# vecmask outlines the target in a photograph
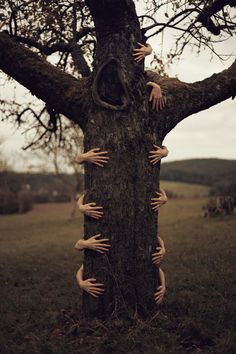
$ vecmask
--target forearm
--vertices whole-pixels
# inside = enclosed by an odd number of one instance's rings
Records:
[[[164,273],[160,267],[159,270],[159,274],[161,286],[165,287],[166,283],[165,281],[165,277]]]
[[[81,208],[83,204],[84,198],[84,194],[79,198],[77,203],[79,208]]]
[[[150,81],[148,82],[147,82],[146,86],[147,84],[147,86],[160,88],[160,84],[159,86],[157,83]]]
[[[161,237],[158,236],[158,238],[157,236],[158,242],[161,248],[164,248],[164,242]]]
[[[76,276],[77,281],[79,285],[80,287],[83,281],[83,277],[84,271],[83,263],[82,265],[79,269],[76,275]]]

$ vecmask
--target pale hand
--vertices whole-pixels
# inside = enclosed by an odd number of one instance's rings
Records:
[[[160,304],[163,300],[164,296],[166,292],[165,274],[164,273],[161,268],[159,268],[159,272],[160,280],[161,285],[158,287],[156,293],[154,295],[155,300],[156,304]]]
[[[156,192],[157,196],[156,198],[151,198],[152,202],[150,203],[152,207],[152,209],[156,212],[162,205],[166,203],[168,199],[164,190],[162,189],[160,189],[160,192]]]
[[[104,290],[104,285],[101,283],[96,283],[96,279],[92,278],[90,279],[84,280],[80,280],[78,283],[79,287],[84,291],[88,293],[92,296],[96,298],[100,295],[103,294]]]
[[[160,304],[163,301],[166,290],[166,289],[165,285],[162,285],[158,287],[157,290],[157,291],[154,295],[155,300],[156,304]]]
[[[132,51],[134,51],[133,58],[134,56],[134,61],[138,62],[142,61],[145,57],[146,56],[152,53],[152,48],[149,44],[145,45],[141,43],[138,42],[138,44],[140,48],[137,48]]]
[[[161,246],[156,247],[156,251],[158,252],[153,253],[152,258],[152,263],[157,265],[160,264],[163,258],[166,253],[165,245],[163,240],[159,237],[158,237],[160,245]]]
[[[157,84],[153,82],[148,82],[147,84],[148,86],[152,86],[152,89],[149,98],[149,102],[153,101],[152,102],[152,109],[157,111],[163,109],[165,105],[165,98],[163,97],[161,87]]]
[[[109,158],[107,155],[108,153],[108,151],[101,151],[101,149],[99,148],[94,148],[85,153],[81,153],[76,156],[75,161],[76,162],[80,164],[84,162],[89,162],[101,167],[105,167],[103,166],[108,162]]]
[[[97,219],[102,218],[104,213],[101,210],[104,208],[101,206],[97,206],[96,203],[92,202],[92,203],[83,204],[84,200],[84,195],[83,195],[79,198],[78,203],[78,205],[80,212],[92,218]]]
[[[152,150],[148,153],[150,153],[149,158],[150,159],[150,163],[154,165],[159,162],[162,158],[168,156],[168,150],[165,146],[161,147],[158,146],[154,144],[153,145],[155,149],[156,150]]]
[[[88,249],[96,251],[102,254],[109,251],[109,247],[110,249],[111,245],[107,243],[110,240],[107,238],[100,238],[101,236],[101,234],[96,234],[98,235],[93,236],[86,240],[80,240],[76,243],[75,248],[80,251],[85,250],[83,249]]]

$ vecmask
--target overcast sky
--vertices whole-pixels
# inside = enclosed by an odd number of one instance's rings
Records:
[[[165,161],[179,160],[189,158],[206,158],[211,157],[232,159],[236,159],[236,100],[229,99],[207,110],[189,117],[179,124],[166,138],[164,143],[168,148],[170,153]],[[188,82],[198,81],[210,76],[214,73],[219,72],[230,66],[234,59],[233,57],[223,64],[215,57],[210,62],[210,55],[208,50],[202,51],[199,56],[187,50],[184,54],[179,62],[175,64],[167,70],[170,76],[178,75],[179,79]],[[15,131],[11,124],[0,121],[0,135],[5,137],[4,151],[14,163],[17,170],[27,168],[29,153],[20,151],[24,144],[24,136],[21,131]],[[163,54],[167,53],[170,47],[174,42],[174,33],[171,29],[163,38],[149,41],[158,55],[162,49]],[[13,85],[8,84],[0,93],[0,100],[7,96],[12,98],[15,94],[17,99],[23,101],[27,91],[19,85],[17,85],[17,91],[13,90]],[[232,53],[233,48],[236,48],[235,36],[229,41],[222,44],[219,48],[222,53]],[[137,10],[142,13],[142,3],[140,2]],[[19,152],[23,158],[11,159],[15,156],[18,156]],[[151,58],[146,61],[146,66],[150,65]],[[160,39],[164,44],[163,48],[160,45]],[[0,78],[2,76],[0,71]]]

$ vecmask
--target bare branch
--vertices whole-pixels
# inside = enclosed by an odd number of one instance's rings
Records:
[[[193,114],[209,108],[231,97],[234,98],[236,94],[236,60],[229,68],[206,79],[191,84],[182,82],[179,79],[162,77],[153,72],[149,71],[147,73],[147,80],[156,82],[163,88],[167,95],[167,106],[164,111],[156,113],[153,111],[150,113],[157,124],[157,130],[163,139],[180,121]],[[160,130],[164,127],[164,130]]]
[[[232,7],[236,7],[236,0],[215,0],[211,5],[207,6],[205,6],[201,13],[199,15],[197,19],[198,21],[202,23],[202,25],[208,29],[211,33],[215,35],[219,35],[221,31],[222,27],[221,25],[216,25],[214,22],[211,17],[218,12],[228,5]],[[236,24],[235,23],[233,28],[236,28]],[[225,28],[224,25],[223,28]]]
[[[0,32],[0,68],[5,73],[13,78],[28,89],[31,93],[51,106],[59,113],[63,114],[83,128],[85,125],[85,115],[86,111],[83,105],[83,95],[87,96],[86,91],[87,90],[85,81],[76,79],[70,75],[63,72],[46,61],[41,58],[36,54],[12,40],[6,32]]]

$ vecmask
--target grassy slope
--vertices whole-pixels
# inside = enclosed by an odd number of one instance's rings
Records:
[[[211,185],[217,182],[224,182],[226,179],[231,181],[235,180],[236,168],[236,160],[215,159],[190,159],[179,161],[170,162],[166,163],[163,160],[161,171],[161,178],[165,180],[170,180],[181,181],[191,183],[198,183],[202,184]]]
[[[161,187],[165,190],[170,191],[177,195],[178,196],[182,196],[186,198],[197,197],[204,197],[209,195],[209,187],[207,186],[197,184],[193,184],[181,182],[168,181],[162,180],[161,183]]]
[[[39,205],[28,215],[0,216],[0,252],[1,266],[0,270],[1,290],[0,310],[1,314],[1,329],[0,352],[6,354],[79,353],[84,354],[133,353],[181,354],[192,353],[231,354],[236,351],[232,341],[233,331],[233,297],[235,293],[235,285],[233,281],[233,272],[235,241],[234,235],[236,224],[235,216],[211,219],[202,219],[201,212],[202,199],[172,200],[160,211],[160,232],[166,243],[167,255],[162,267],[166,274],[168,287],[168,295],[159,315],[151,322],[145,323],[141,322],[128,328],[118,320],[113,323],[102,324],[95,321],[87,324],[78,319],[81,294],[76,285],[74,275],[81,256],[72,248],[75,241],[82,235],[81,218],[72,221],[68,221],[69,205]]]

